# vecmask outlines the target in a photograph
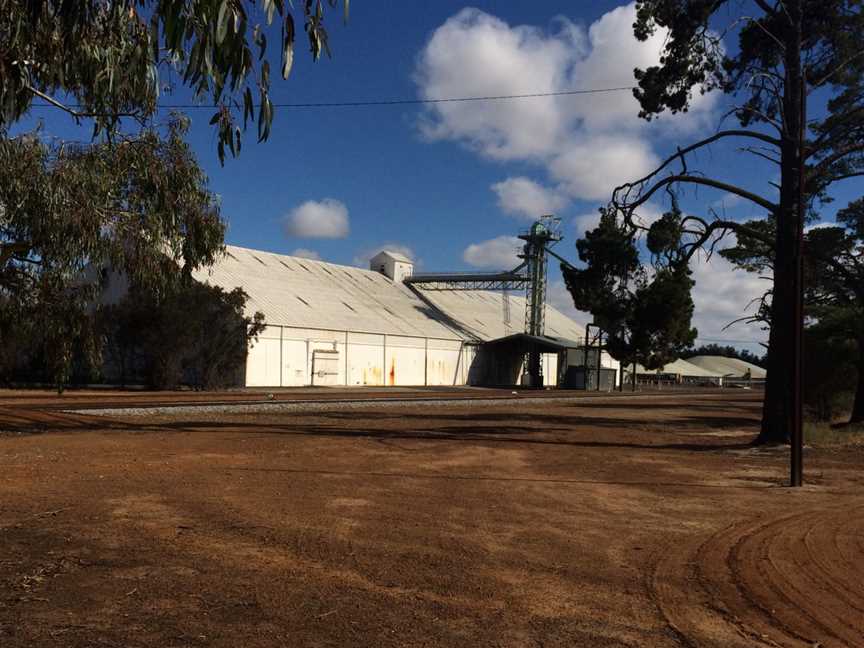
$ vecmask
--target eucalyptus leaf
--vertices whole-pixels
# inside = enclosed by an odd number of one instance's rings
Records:
[[[229,0],[221,0],[216,25],[216,40],[217,44],[221,44],[224,40],[228,29],[230,14]]]

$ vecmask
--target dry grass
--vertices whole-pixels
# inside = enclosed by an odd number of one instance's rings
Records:
[[[804,422],[804,441],[809,445],[823,447],[837,447],[864,446],[864,424],[848,425],[839,425],[827,423]]]

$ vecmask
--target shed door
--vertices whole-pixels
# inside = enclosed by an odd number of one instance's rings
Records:
[[[313,355],[312,378],[312,385],[335,385],[338,383],[339,365],[339,352],[332,350],[314,350]]]

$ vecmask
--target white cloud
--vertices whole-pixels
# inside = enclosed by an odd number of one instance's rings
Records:
[[[727,192],[711,203],[710,207],[717,210],[730,209],[745,203],[749,204],[749,202],[737,194]]]
[[[517,255],[522,250],[523,242],[515,236],[500,236],[492,239],[469,245],[463,252],[463,260],[474,267],[507,270],[516,266],[521,262]]]
[[[560,312],[583,326],[593,321],[591,314],[580,311],[575,308],[572,297],[563,281],[559,280],[549,282],[547,288],[547,303],[555,308]]]
[[[610,198],[615,187],[646,175],[659,164],[659,158],[652,152],[649,142],[636,135],[609,135],[580,136],[575,138],[558,154],[549,160],[548,169],[553,178],[562,183],[574,197],[590,200],[600,200]]]
[[[576,54],[584,48],[585,33],[568,21],[560,20],[557,32],[548,35],[538,28],[527,26],[511,27],[499,19],[474,8],[466,8],[449,19],[435,31],[419,56],[415,77],[422,98],[521,94],[555,92],[568,83],[567,75],[576,59]],[[525,100],[495,101],[479,106],[472,102],[435,104],[422,125],[424,134],[431,139],[452,139],[462,141],[491,158],[510,159],[545,155],[554,147],[568,121],[565,105],[555,97],[539,97]]]
[[[319,253],[313,250],[305,248],[297,248],[291,252],[290,256],[298,257],[313,260],[320,260],[321,258]]]
[[[506,213],[517,215],[534,221],[540,216],[557,212],[567,204],[567,198],[555,189],[545,187],[526,177],[510,177],[491,186],[492,191],[497,195],[499,207]]]
[[[353,259],[353,265],[362,268],[368,268],[370,260],[380,252],[385,250],[401,254],[412,260],[417,266],[422,265],[422,260],[418,259],[414,251],[410,246],[396,242],[385,242],[374,246],[371,246],[358,250]]]
[[[809,225],[804,228],[805,233],[815,229],[830,228],[841,228],[845,229],[845,226],[843,224],[835,222],[825,222],[821,222]]]
[[[697,345],[702,344],[704,339],[717,340],[728,340],[731,345],[742,346],[739,340],[767,341],[767,332],[761,330],[761,325],[742,322],[733,325],[724,332],[723,327],[733,321],[746,315],[754,313],[758,305],[753,300],[758,299],[771,285],[770,281],[759,278],[759,275],[736,269],[730,262],[716,254],[711,257],[710,261],[694,258],[691,265],[695,282],[693,297],[695,307],[693,324],[698,330],[699,339]],[[747,346],[752,350],[758,350],[758,345],[754,343]],[[735,241],[730,241],[729,246],[733,245]]]
[[[600,215],[598,211],[594,211],[593,213],[580,214],[573,219],[573,228],[577,239],[583,237],[586,232],[595,228],[599,223]]]
[[[300,238],[323,238],[327,239],[344,238],[349,234],[349,216],[347,207],[340,201],[330,198],[326,198],[320,201],[308,201],[291,210],[284,218],[284,231],[288,236]]]
[[[657,64],[666,34],[661,28],[645,42],[636,41],[632,31],[636,8],[631,4],[610,11],[587,28],[560,17],[546,30],[533,26],[511,26],[494,16],[473,8],[463,9],[435,30],[419,55],[414,77],[422,98],[549,93],[580,89],[634,86],[633,68]],[[650,124],[638,118],[639,104],[629,91],[571,96],[547,96],[485,103],[463,102],[436,103],[428,108],[420,125],[428,140],[456,140],[489,159],[528,161],[542,166],[572,197],[592,200],[608,198],[616,185],[643,175],[659,161],[649,145],[649,133],[664,132],[666,119]],[[688,114],[674,117],[675,132],[701,125],[717,99],[713,94],[701,96],[696,93]]]

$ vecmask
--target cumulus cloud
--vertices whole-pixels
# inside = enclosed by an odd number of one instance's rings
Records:
[[[421,265],[421,261],[410,246],[396,242],[385,242],[380,244],[363,248],[357,251],[353,259],[353,265],[362,268],[368,268],[370,260],[379,253],[386,250],[400,254],[410,259],[417,265]]]
[[[590,313],[585,313],[576,309],[571,295],[567,289],[565,283],[561,280],[549,282],[547,288],[547,303],[566,316],[583,325],[593,321]]]
[[[505,270],[511,269],[519,264],[520,260],[517,255],[522,250],[523,242],[516,237],[505,235],[470,245],[463,251],[463,260],[474,267]]]
[[[345,238],[349,232],[349,215],[347,207],[340,201],[330,198],[325,198],[320,201],[311,200],[303,203],[290,211],[284,218],[284,231],[288,236],[300,238],[313,238],[332,239]]]
[[[711,203],[710,206],[715,209],[730,209],[738,206],[742,204],[750,204],[743,198],[737,194],[727,192]]]
[[[533,220],[543,215],[557,212],[567,204],[567,198],[555,189],[545,187],[526,177],[510,177],[503,181],[493,184],[491,188],[498,198],[498,205],[504,212]]]
[[[297,248],[291,252],[290,256],[298,257],[313,260],[320,260],[321,258],[319,253],[313,250],[305,248]]]
[[[730,262],[715,254],[709,261],[695,258],[691,265],[695,282],[693,297],[695,307],[693,324],[699,331],[698,345],[705,339],[716,340],[727,340],[735,346],[743,346],[738,340],[751,340],[756,341],[746,346],[752,350],[759,351],[758,341],[767,341],[767,334],[759,324],[737,323],[724,331],[724,326],[737,319],[753,313],[757,305],[752,301],[759,298],[771,285],[770,281],[760,278],[755,274],[736,269]]]
[[[478,9],[465,8],[436,29],[419,55],[414,77],[421,98],[548,93],[594,88],[634,86],[633,69],[657,64],[666,34],[661,28],[645,42],[637,41],[631,32],[636,10],[631,3],[608,12],[587,28],[560,17],[547,29],[524,25],[514,26]],[[555,183],[560,183],[572,197],[592,200],[608,197],[616,185],[649,172],[658,161],[648,141],[649,128],[663,128],[638,119],[638,103],[628,91],[570,96],[548,96],[484,103],[481,107],[469,101],[431,104],[421,122],[421,133],[430,140],[457,140],[486,158],[502,161],[513,160],[533,162],[544,167]],[[713,95],[696,95],[688,115],[675,117],[676,131],[702,122],[716,100]]]
[[[588,200],[601,200],[610,198],[614,188],[624,183],[647,175],[659,162],[659,158],[651,149],[649,142],[637,135],[600,134],[575,137],[556,155],[548,161],[548,172],[575,197]]]

